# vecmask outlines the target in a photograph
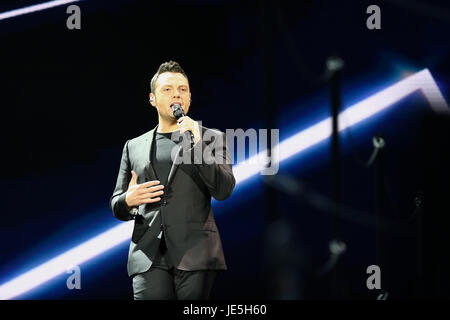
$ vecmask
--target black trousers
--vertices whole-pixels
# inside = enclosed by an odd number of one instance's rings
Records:
[[[180,270],[174,267],[169,260],[167,253],[167,248],[162,234],[159,251],[152,265],[148,271],[133,276],[133,292],[135,300],[207,300],[209,296],[214,283],[217,277],[221,271],[215,270],[210,270],[188,271]]]

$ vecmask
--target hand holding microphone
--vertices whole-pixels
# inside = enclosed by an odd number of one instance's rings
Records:
[[[174,116],[177,120],[178,125],[180,129],[180,133],[183,134],[187,131],[190,135],[192,144],[196,144],[200,139],[200,131],[198,123],[189,117],[184,115],[184,112],[180,105],[181,104],[174,104],[173,106],[172,104],[172,109]]]

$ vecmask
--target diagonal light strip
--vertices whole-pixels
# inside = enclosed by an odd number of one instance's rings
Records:
[[[421,90],[433,110],[439,113],[443,112],[446,113],[450,111],[448,106],[443,96],[428,69],[425,69],[409,77],[400,81],[393,85],[349,107],[339,114],[338,121],[339,132],[358,123],[393,105],[395,103],[416,91]],[[273,149],[271,153],[277,156],[279,162],[301,152],[314,145],[323,141],[332,135],[331,116],[306,129],[286,139]],[[265,161],[261,161],[266,157],[266,152],[263,151],[258,154],[248,159],[233,167],[233,171],[236,178],[236,183],[239,183],[257,174],[263,170]]]
[[[77,266],[129,239],[134,225],[130,223],[121,223],[121,224],[95,237],[52,259],[6,283],[0,287],[0,300],[10,299],[26,292],[65,272],[69,268],[73,266]]]
[[[82,1],[80,0],[57,0],[53,1],[50,1],[43,3],[30,6],[1,13],[0,14],[0,20],[2,20],[26,14],[44,10],[47,9],[67,4]]]
[[[130,239],[133,226],[132,222],[121,223],[121,224],[35,268],[7,282],[0,286],[0,299],[11,299],[30,290],[63,273],[70,267],[78,265]],[[449,112],[449,108],[439,89],[427,68],[375,94],[348,108],[339,115],[339,129],[342,130],[360,122],[385,109],[414,92],[420,89],[429,102],[432,109],[438,112]],[[310,147],[328,138],[331,134],[331,118],[328,118],[286,139],[274,148],[274,153],[278,153],[278,163],[305,150]],[[263,170],[265,166],[254,160],[265,155],[264,151],[233,167],[233,171],[236,179],[236,184],[240,183]]]

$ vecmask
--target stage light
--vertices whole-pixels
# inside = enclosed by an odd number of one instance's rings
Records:
[[[52,8],[58,6],[65,5],[67,4],[82,1],[80,0],[57,0],[53,1],[50,1],[43,3],[17,9],[1,13],[0,14],[0,20],[2,20],[18,16],[27,14]]]
[[[66,271],[69,267],[80,264],[130,239],[133,226],[133,222],[125,222],[35,268],[7,282],[0,286],[0,299],[11,299],[32,289]],[[425,69],[345,109],[339,116],[339,129],[343,130],[364,120],[388,108],[417,90],[421,90],[433,110],[440,113],[449,113],[449,108],[437,85],[428,70]],[[305,150],[330,137],[331,133],[331,118],[327,118],[312,126],[284,140],[276,146],[273,152],[278,152],[278,161],[280,162]],[[233,167],[233,171],[236,179],[236,184],[240,183],[253,176],[260,173],[265,166],[257,162],[254,157],[262,157],[263,153],[260,153]]]

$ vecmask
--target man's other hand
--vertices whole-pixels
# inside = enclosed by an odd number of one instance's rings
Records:
[[[160,181],[156,180],[150,181],[140,184],[137,183],[137,174],[132,170],[132,178],[129,184],[128,189],[126,193],[126,203],[129,208],[141,205],[142,204],[157,202],[161,200],[159,196],[165,193],[161,190],[165,187],[160,185]]]

